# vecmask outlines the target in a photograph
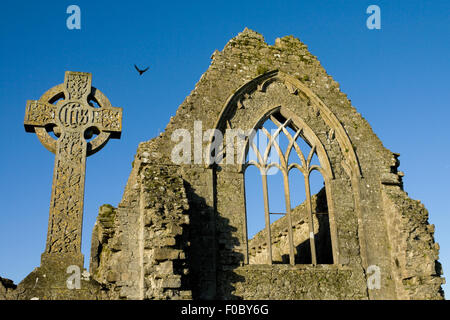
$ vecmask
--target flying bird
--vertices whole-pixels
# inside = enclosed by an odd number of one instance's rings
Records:
[[[136,69],[139,73],[141,75],[149,69],[149,67],[148,67],[145,69],[141,70],[135,65],[134,65]]]

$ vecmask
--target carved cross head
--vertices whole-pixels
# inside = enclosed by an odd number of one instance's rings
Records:
[[[112,107],[107,97],[96,88],[91,86],[92,78],[91,73],[66,71],[64,83],[56,86],[44,93],[39,100],[27,100],[26,112],[24,124],[26,132],[35,132],[41,142],[49,151],[56,153],[57,149],[56,139],[51,136],[52,131],[57,138],[63,133],[80,133],[87,140],[95,137],[87,143],[87,156],[91,155],[100,150],[110,138],[120,139],[122,123],[122,108]]]

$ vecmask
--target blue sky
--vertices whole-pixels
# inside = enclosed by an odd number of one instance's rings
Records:
[[[421,200],[430,212],[430,222],[436,225],[435,236],[441,247],[440,257],[445,273],[450,267],[450,227],[449,212],[450,150],[449,109],[450,3],[444,0],[424,1],[360,1],[194,1],[14,1],[2,2],[0,13],[0,36],[2,47],[0,54],[0,150],[0,194],[2,206],[0,236],[0,276],[13,279],[17,283],[38,265],[45,246],[54,158],[39,142],[36,136],[25,132],[23,126],[26,100],[39,98],[46,90],[64,81],[64,70],[92,72],[94,85],[107,95],[113,105],[124,108],[122,140],[113,140],[100,152],[87,159],[83,251],[87,267],[92,228],[100,205],[105,203],[118,204],[131,169],[131,163],[139,142],[149,140],[164,129],[170,118],[210,64],[210,57],[216,48],[221,50],[229,39],[247,27],[262,33],[269,44],[273,44],[277,36],[294,35],[302,40],[349,97],[356,108],[369,122],[386,147],[401,154],[401,170],[405,172],[405,189],[412,198]],[[381,7],[381,30],[367,30],[366,25],[366,8],[373,3]],[[68,30],[66,26],[66,7],[76,3],[81,9],[81,30]],[[140,78],[132,66],[136,63],[141,66],[149,65],[151,69]]]

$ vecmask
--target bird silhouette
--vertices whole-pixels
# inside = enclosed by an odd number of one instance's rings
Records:
[[[134,65],[136,69],[139,73],[141,75],[149,69],[149,67],[148,67],[145,69],[141,70],[135,65]]]

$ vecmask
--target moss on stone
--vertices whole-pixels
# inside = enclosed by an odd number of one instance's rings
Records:
[[[257,70],[256,70],[258,75],[261,75],[266,73],[270,70],[269,69],[266,65],[263,65],[261,64],[257,66]]]

